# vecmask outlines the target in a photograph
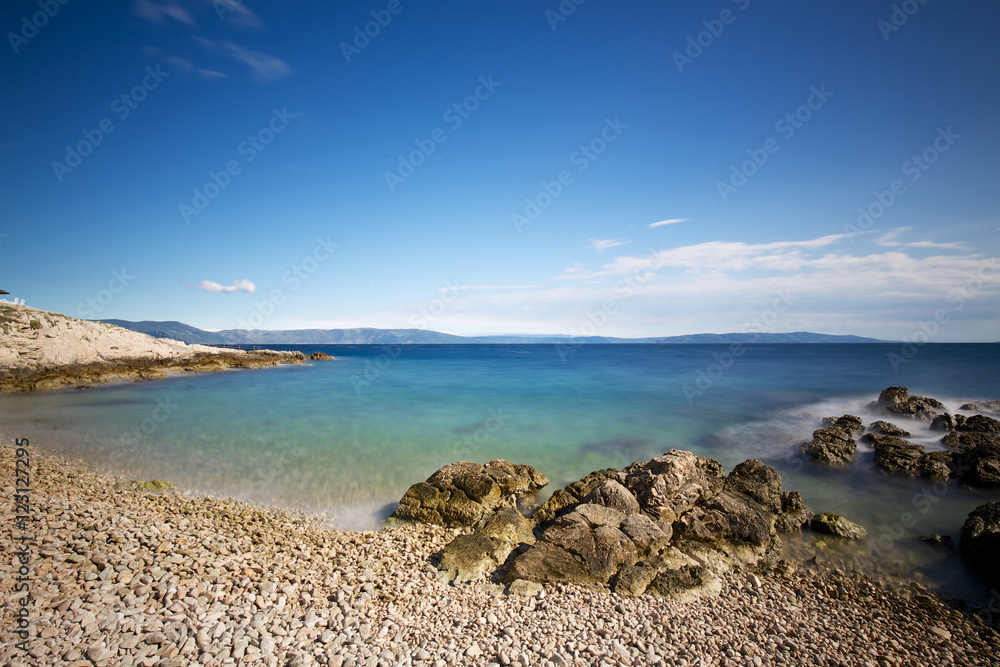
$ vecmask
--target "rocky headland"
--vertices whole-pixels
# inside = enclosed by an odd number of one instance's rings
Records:
[[[24,306],[1,303],[0,308],[0,392],[26,391],[85,386],[116,381],[164,378],[173,373],[218,371],[230,368],[258,368],[286,363],[301,363],[305,357],[299,352],[218,348],[153,337],[101,322],[93,322]]]

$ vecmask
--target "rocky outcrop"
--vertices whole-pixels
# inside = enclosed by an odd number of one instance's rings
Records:
[[[947,480],[951,473],[949,466],[951,455],[946,452],[926,452],[924,447],[895,436],[871,432],[861,437],[862,441],[871,445],[875,451],[874,460],[877,466],[888,472],[905,474],[911,476],[923,476],[935,480]]]
[[[960,423],[964,422],[964,418],[960,414],[957,418],[949,413],[946,413],[935,416],[932,420],[929,429],[936,431],[949,431],[955,429]]]
[[[505,576],[511,592],[531,591],[534,585],[560,582],[595,587],[609,587],[624,595],[650,594],[685,599],[719,590],[721,575],[732,569],[757,569],[775,563],[781,546],[779,530],[798,530],[812,515],[797,492],[783,492],[777,471],[757,460],[748,460],[735,467],[728,477],[719,462],[680,450],[671,450],[659,457],[631,465],[623,471],[608,469],[593,473],[559,491],[528,520],[520,516],[510,503],[487,517],[482,503],[470,510],[470,503],[485,493],[472,494],[467,487],[486,488],[497,476],[486,468],[513,467],[509,462],[492,462],[483,467],[468,463],[450,464],[408,491],[395,515],[421,521],[476,526],[473,532],[456,537],[443,551],[439,568],[454,582],[468,581],[488,575]],[[502,491],[484,497],[503,497]]]
[[[516,465],[506,460],[493,460],[486,464],[463,462],[450,464],[438,470],[425,481],[411,486],[400,501],[391,518],[452,527],[476,527],[503,507],[515,508],[518,501],[534,497],[541,488],[548,484],[548,479],[529,465]]]
[[[823,419],[824,426],[828,428],[840,428],[852,434],[861,433],[865,432],[865,427],[861,418],[850,414],[846,414],[840,417],[828,417]]]
[[[855,455],[857,444],[849,431],[839,427],[819,429],[813,432],[813,440],[803,447],[803,451],[812,458],[820,462],[832,465],[838,465],[851,462]]]
[[[993,578],[1000,579],[997,565],[1000,561],[1000,502],[994,501],[978,507],[969,514],[961,530],[960,543],[960,549],[963,556],[968,562]]]
[[[861,526],[845,518],[833,513],[822,513],[814,517],[811,521],[811,527],[816,531],[850,539],[862,539],[867,537],[867,531]]]
[[[1000,400],[994,401],[976,401],[964,404],[958,409],[969,412],[1000,415]]]
[[[447,573],[447,578],[455,583],[461,583],[478,579],[503,564],[514,549],[522,545],[534,544],[533,522],[525,518],[515,508],[502,508],[488,518],[474,533],[458,536],[444,548],[439,569]]]
[[[901,437],[910,437],[911,434],[907,431],[890,422],[881,420],[877,420],[868,425],[868,430],[872,433]]]
[[[953,431],[945,436],[942,440],[952,454],[955,474],[963,481],[976,486],[995,487],[1000,486],[1000,421],[979,414],[966,419]]]
[[[307,357],[311,360],[330,360],[334,359],[334,357],[321,351],[317,351],[312,353]]]
[[[154,337],[105,323],[88,321],[23,306],[0,304],[0,392],[29,391],[101,384],[123,379],[140,380],[167,378],[171,372],[211,372],[234,368],[256,368],[285,363],[301,363],[304,358],[301,352],[218,348]]]
[[[940,402],[932,398],[910,395],[906,387],[889,387],[881,392],[876,402],[871,406],[896,414],[917,419],[930,420],[937,415],[946,412],[945,406]]]

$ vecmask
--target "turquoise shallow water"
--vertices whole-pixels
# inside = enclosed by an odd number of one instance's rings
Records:
[[[327,512],[335,525],[352,528],[375,527],[409,486],[451,461],[502,458],[533,465],[551,479],[550,491],[597,469],[647,459],[675,446],[718,459],[727,469],[751,456],[776,467],[786,488],[799,490],[812,508],[841,513],[868,527],[875,546],[879,537],[934,580],[972,597],[984,584],[963,569],[960,561],[917,543],[914,537],[935,531],[956,536],[969,510],[998,496],[953,485],[931,494],[927,482],[884,476],[873,467],[871,454],[863,445],[853,466],[835,471],[806,462],[795,452],[827,416],[854,413],[869,421],[879,417],[866,406],[887,386],[901,385],[943,401],[953,409],[969,400],[1000,399],[1000,345],[928,345],[895,370],[886,355],[900,353],[899,345],[757,345],[730,359],[728,345],[460,346],[285,346],[308,353],[320,349],[338,358],[302,366],[175,377],[169,380],[24,395],[0,395],[0,429],[7,436],[30,437],[35,446],[57,450],[140,479],[163,478],[187,487],[250,500]],[[928,448],[941,448],[922,424],[904,425]],[[900,527],[907,512],[913,524]]]

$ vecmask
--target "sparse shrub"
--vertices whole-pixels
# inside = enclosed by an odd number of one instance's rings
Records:
[[[36,319],[31,319],[29,323],[29,327],[33,330],[37,330],[41,328],[41,323]]]

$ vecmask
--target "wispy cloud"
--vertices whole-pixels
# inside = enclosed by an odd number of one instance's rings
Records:
[[[649,229],[680,223],[688,220],[684,218],[675,218],[673,219],[668,219],[653,223],[649,224],[648,227]]]
[[[169,18],[193,26],[198,25],[189,12],[177,3],[170,0],[160,3],[150,0],[135,0],[132,7],[133,14],[145,20],[158,24],[163,23]]]
[[[231,58],[246,65],[251,71],[255,79],[259,81],[266,81],[278,79],[291,74],[291,69],[286,62],[276,57],[257,51],[251,51],[231,42],[227,41],[220,44],[224,52]]]
[[[591,238],[589,242],[588,246],[600,252],[602,252],[607,249],[624,245],[629,243],[632,241],[625,239],[608,239],[604,240]]]
[[[910,227],[900,227],[891,230],[879,236],[875,241],[877,245],[885,247],[902,247],[925,248],[951,249],[966,250],[970,248],[967,244],[960,242],[950,242],[944,243],[929,241],[904,242],[897,240],[900,236],[913,229]]]
[[[244,279],[234,281],[232,285],[223,285],[214,281],[204,280],[196,285],[188,285],[189,287],[212,293],[232,293],[240,291],[251,293],[257,289],[254,283],[249,280]]]

